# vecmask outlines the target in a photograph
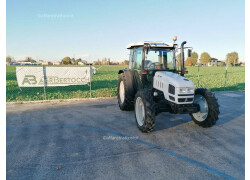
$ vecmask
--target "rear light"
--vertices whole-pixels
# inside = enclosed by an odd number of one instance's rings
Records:
[[[141,70],[141,74],[147,74],[147,71],[143,70],[142,72]]]
[[[185,74],[188,74],[188,71],[184,71]]]

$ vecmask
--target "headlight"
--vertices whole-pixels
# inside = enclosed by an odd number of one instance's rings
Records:
[[[186,93],[186,88],[180,88],[179,91],[181,93]]]
[[[193,94],[194,93],[194,89],[192,88],[179,88],[179,93],[184,94],[182,93]]]
[[[193,94],[194,93],[194,89],[190,88],[187,88],[187,93]]]

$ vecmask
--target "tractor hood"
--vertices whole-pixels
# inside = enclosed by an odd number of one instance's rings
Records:
[[[155,77],[158,79],[161,79],[161,81],[166,82],[167,82],[178,88],[195,88],[194,84],[193,83],[193,82],[182,76],[178,74],[172,72],[166,71],[159,71],[155,73]]]

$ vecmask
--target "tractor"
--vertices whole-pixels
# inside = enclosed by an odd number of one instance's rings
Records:
[[[183,76],[188,73],[184,65],[184,49],[187,49],[188,57],[190,57],[192,52],[192,47],[184,47],[186,41],[181,43],[180,48],[175,42],[178,38],[174,36],[174,43],[167,43],[160,41],[152,41],[136,42],[128,45],[127,47],[130,51],[128,68],[119,70],[118,74],[117,97],[119,106],[121,110],[126,111],[135,110],[135,116],[137,127],[143,132],[147,133],[153,131],[155,124],[156,115],[162,112],[167,112],[177,114],[189,114],[194,122],[201,127],[210,127],[214,125],[218,119],[219,111],[219,105],[214,93],[207,89],[203,88],[195,89],[194,83],[185,77]],[[180,49],[180,58],[177,58],[176,54]]]

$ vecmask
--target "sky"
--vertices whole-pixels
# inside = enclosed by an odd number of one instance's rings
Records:
[[[234,51],[239,52],[239,61],[245,61],[245,8],[244,0],[154,0],[90,0],[7,0],[7,35],[6,39],[7,43],[7,55],[15,58],[15,60],[22,60],[29,56],[36,60],[40,59],[48,61],[59,61],[66,56],[85,59],[89,62],[106,57],[111,59],[111,61],[122,61],[128,58],[129,51],[125,48],[129,43],[140,41],[162,41],[172,43],[175,35],[179,38],[176,43],[181,44],[182,41],[187,41],[186,46],[191,46],[199,55],[203,52],[208,52],[210,56],[224,61],[227,53]]]

